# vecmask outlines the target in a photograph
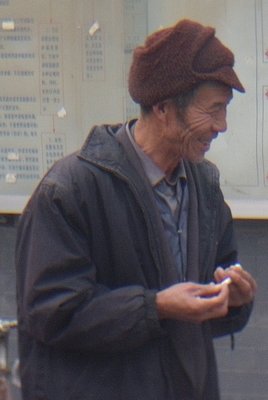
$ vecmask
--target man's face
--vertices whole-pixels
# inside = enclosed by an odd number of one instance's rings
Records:
[[[177,135],[178,133],[178,123],[179,125],[179,142],[180,154],[182,158],[196,163],[200,162],[204,159],[205,153],[209,150],[212,140],[216,138],[219,132],[223,132],[227,129],[226,114],[227,106],[232,98],[232,90],[227,86],[220,84],[204,83],[198,88],[189,104],[182,114],[177,109]]]

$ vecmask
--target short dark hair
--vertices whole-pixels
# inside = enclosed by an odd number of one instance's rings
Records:
[[[199,83],[194,87],[186,93],[182,94],[178,94],[177,96],[164,100],[165,101],[170,101],[175,105],[178,110],[179,111],[183,113],[187,107],[188,107],[195,95],[197,90],[203,85],[220,86],[224,86],[229,87],[230,91],[233,89],[221,82],[215,81],[211,80],[213,81],[201,82]],[[150,114],[153,106],[148,106],[140,105],[141,113],[142,117]]]
[[[174,103],[179,109],[184,110],[188,106],[192,99],[194,95],[195,91],[196,88],[195,88],[184,94],[180,94],[172,98],[168,99],[166,99],[166,101],[168,100]],[[144,116],[149,115],[152,111],[153,106],[148,106],[140,104],[141,115]]]

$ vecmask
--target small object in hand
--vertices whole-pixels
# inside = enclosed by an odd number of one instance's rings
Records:
[[[222,285],[226,285],[225,284],[229,285],[232,281],[230,277],[226,277],[223,281],[218,284]]]
[[[238,269],[242,269],[242,267],[240,263],[237,263],[232,266]]]

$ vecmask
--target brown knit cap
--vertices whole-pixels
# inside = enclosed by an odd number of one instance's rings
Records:
[[[198,84],[205,81],[217,81],[222,83],[241,92],[245,90],[233,69],[234,63],[234,54],[215,37],[215,29],[211,27],[206,27],[193,21],[187,20],[182,20],[172,27],[160,30],[150,35],[147,39],[144,46],[139,46],[134,50],[132,63],[129,74],[129,93],[134,101],[145,106],[151,106],[163,100],[185,93],[193,88]]]

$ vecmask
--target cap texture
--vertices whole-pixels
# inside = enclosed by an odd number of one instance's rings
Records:
[[[183,20],[171,27],[159,30],[149,36],[143,46],[139,46],[134,50],[132,63],[129,73],[129,91],[130,95],[135,102],[145,106],[150,106],[160,101],[185,93],[193,88],[200,83],[206,81],[216,81],[221,82],[232,88],[241,92],[245,91],[233,68],[234,64],[234,54],[215,37],[215,29],[211,27],[206,27],[196,22],[189,20]]]

